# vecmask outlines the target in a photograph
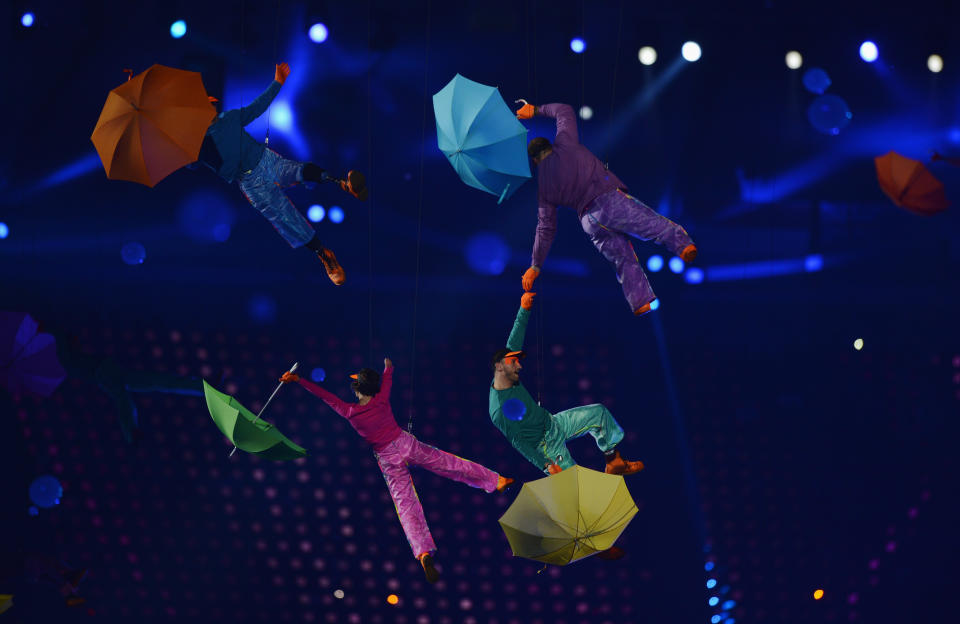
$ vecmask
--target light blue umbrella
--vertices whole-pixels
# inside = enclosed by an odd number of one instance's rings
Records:
[[[498,203],[509,197],[531,176],[526,148],[527,144],[527,131],[507,105],[496,88],[477,83],[457,74],[446,86],[433,96],[439,146],[463,181],[468,185],[499,197]]]

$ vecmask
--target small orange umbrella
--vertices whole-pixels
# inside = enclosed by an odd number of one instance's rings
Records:
[[[874,158],[880,187],[891,199],[895,204],[917,214],[930,215],[943,211],[950,205],[945,195],[943,184],[919,161],[907,158],[895,152],[891,151],[886,154]]]
[[[152,187],[172,172],[197,160],[205,133],[216,114],[203,85],[200,73],[181,70],[156,64],[110,91],[91,138],[100,157],[108,178],[132,181]]]

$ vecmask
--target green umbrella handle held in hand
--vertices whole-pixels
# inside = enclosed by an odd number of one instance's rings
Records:
[[[274,397],[279,390],[284,384],[281,382],[273,392],[270,396],[267,401],[256,416],[254,423],[258,420]],[[299,363],[295,362],[288,372],[293,373],[298,369]],[[232,457],[238,447],[235,445],[228,456]]]

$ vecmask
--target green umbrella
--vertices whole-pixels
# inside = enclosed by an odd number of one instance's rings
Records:
[[[306,450],[290,440],[271,424],[259,418],[232,397],[219,391],[204,381],[203,386],[209,412],[215,423],[225,436],[233,442],[236,448],[258,455],[266,459],[282,461],[306,456]],[[276,394],[276,389],[270,398]]]
[[[564,565],[610,548],[638,511],[622,476],[602,473],[575,465],[556,474],[524,484],[516,499],[499,520],[515,555],[549,564]]]

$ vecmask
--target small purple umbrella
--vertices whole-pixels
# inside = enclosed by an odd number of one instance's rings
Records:
[[[57,359],[55,339],[49,334],[37,332],[38,324],[29,314],[21,312],[0,311],[0,382],[12,395],[17,396],[24,392],[48,398],[66,377],[66,372]]]

